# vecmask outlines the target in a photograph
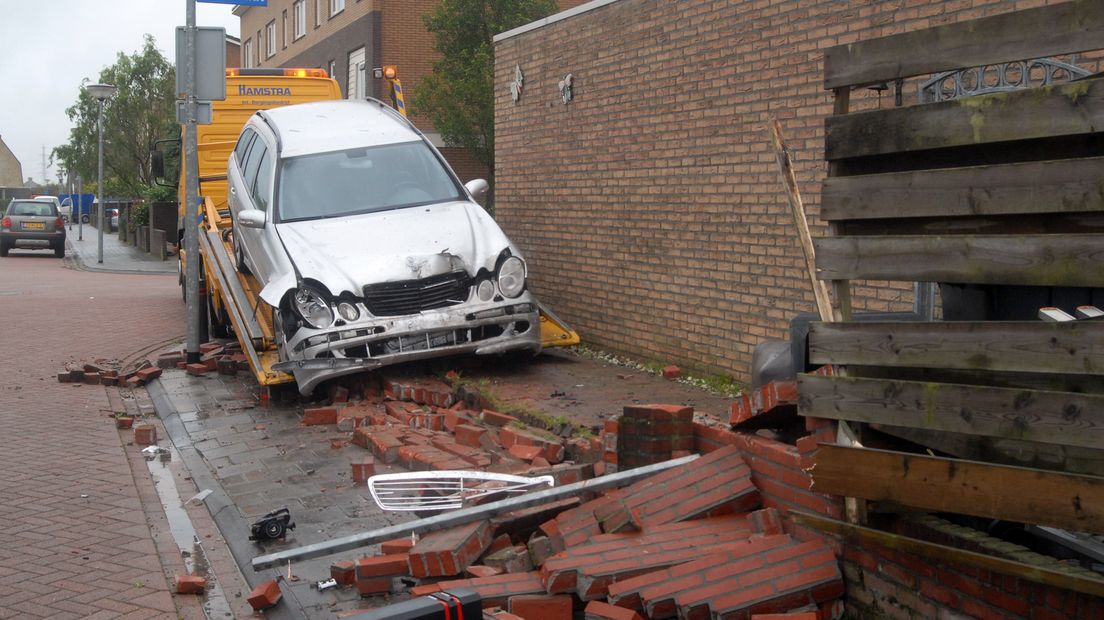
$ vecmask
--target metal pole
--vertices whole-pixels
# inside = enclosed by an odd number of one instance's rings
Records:
[[[489,518],[495,515],[572,497],[587,492],[595,492],[626,485],[678,466],[689,463],[699,458],[695,453],[687,456],[545,490],[530,493],[486,504],[461,509],[436,516],[393,525],[371,531],[255,557],[250,563],[255,571],[283,565],[292,560],[297,561],[311,559],[354,549],[384,541],[406,536],[413,532],[426,533]]]
[[[199,295],[200,263],[198,229],[198,157],[195,89],[196,85],[196,0],[187,0],[185,56],[183,60],[186,90],[185,97],[185,202],[184,243],[186,260],[185,281],[186,309],[186,358],[189,363],[200,362]]]
[[[83,242],[83,202],[81,178],[78,173],[77,178],[77,192],[78,208],[80,212],[77,216],[78,222],[78,234],[79,232],[78,240]]]
[[[98,239],[97,262],[103,264],[103,219],[105,199],[105,195],[103,187],[103,135],[102,118],[104,99],[98,99],[98,178],[97,191],[99,195],[98,224]]]

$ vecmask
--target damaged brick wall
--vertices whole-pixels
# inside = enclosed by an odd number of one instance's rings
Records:
[[[820,186],[828,171],[823,159],[823,118],[831,113],[832,97],[823,88],[823,50],[829,46],[1047,4],[1043,0],[777,1],[772,2],[619,0],[496,42],[496,219],[530,260],[531,288],[589,342],[611,350],[748,379],[752,347],[765,338],[783,336],[790,316],[815,309],[792,222],[765,129],[768,118],[779,117],[794,158],[794,167],[815,235],[825,234],[817,218]],[[911,308],[911,291],[871,282],[855,288],[856,307],[875,310]],[[881,95],[863,89],[852,94],[852,107],[869,105]],[[573,99],[564,105],[558,84],[569,73],[574,76]],[[517,104],[510,97],[517,66],[525,77]],[[882,104],[892,105],[893,91],[885,92]]]

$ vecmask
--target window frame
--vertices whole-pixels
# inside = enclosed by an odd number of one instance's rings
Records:
[[[276,53],[276,22],[273,18],[265,27],[266,54],[265,59],[272,58]]]
[[[288,13],[285,8],[282,12],[282,23],[281,42],[282,44],[281,49],[286,49],[288,45]]]
[[[253,56],[253,39],[249,38],[244,42],[242,58],[244,68],[253,68],[254,59]]]
[[[323,14],[322,9],[322,0],[314,0],[315,12],[315,21],[314,28],[316,29],[321,27]]]
[[[293,5],[293,41],[300,39],[306,34],[306,0],[297,0]]]
[[[345,10],[345,0],[329,0],[330,8],[330,16],[331,18],[339,14]]]

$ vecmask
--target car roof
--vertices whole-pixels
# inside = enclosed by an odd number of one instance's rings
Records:
[[[281,107],[261,112],[277,130],[281,144],[281,157],[287,157],[415,141],[420,139],[420,135],[395,112],[378,101],[337,100],[308,103]]]

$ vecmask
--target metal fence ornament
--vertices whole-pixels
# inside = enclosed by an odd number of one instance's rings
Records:
[[[574,78],[573,74],[568,73],[558,84],[564,106],[573,100],[573,86]]]
[[[515,64],[515,71],[514,80],[510,85],[510,91],[512,99],[515,104],[519,102],[523,91],[524,80],[524,76],[519,64]]]

